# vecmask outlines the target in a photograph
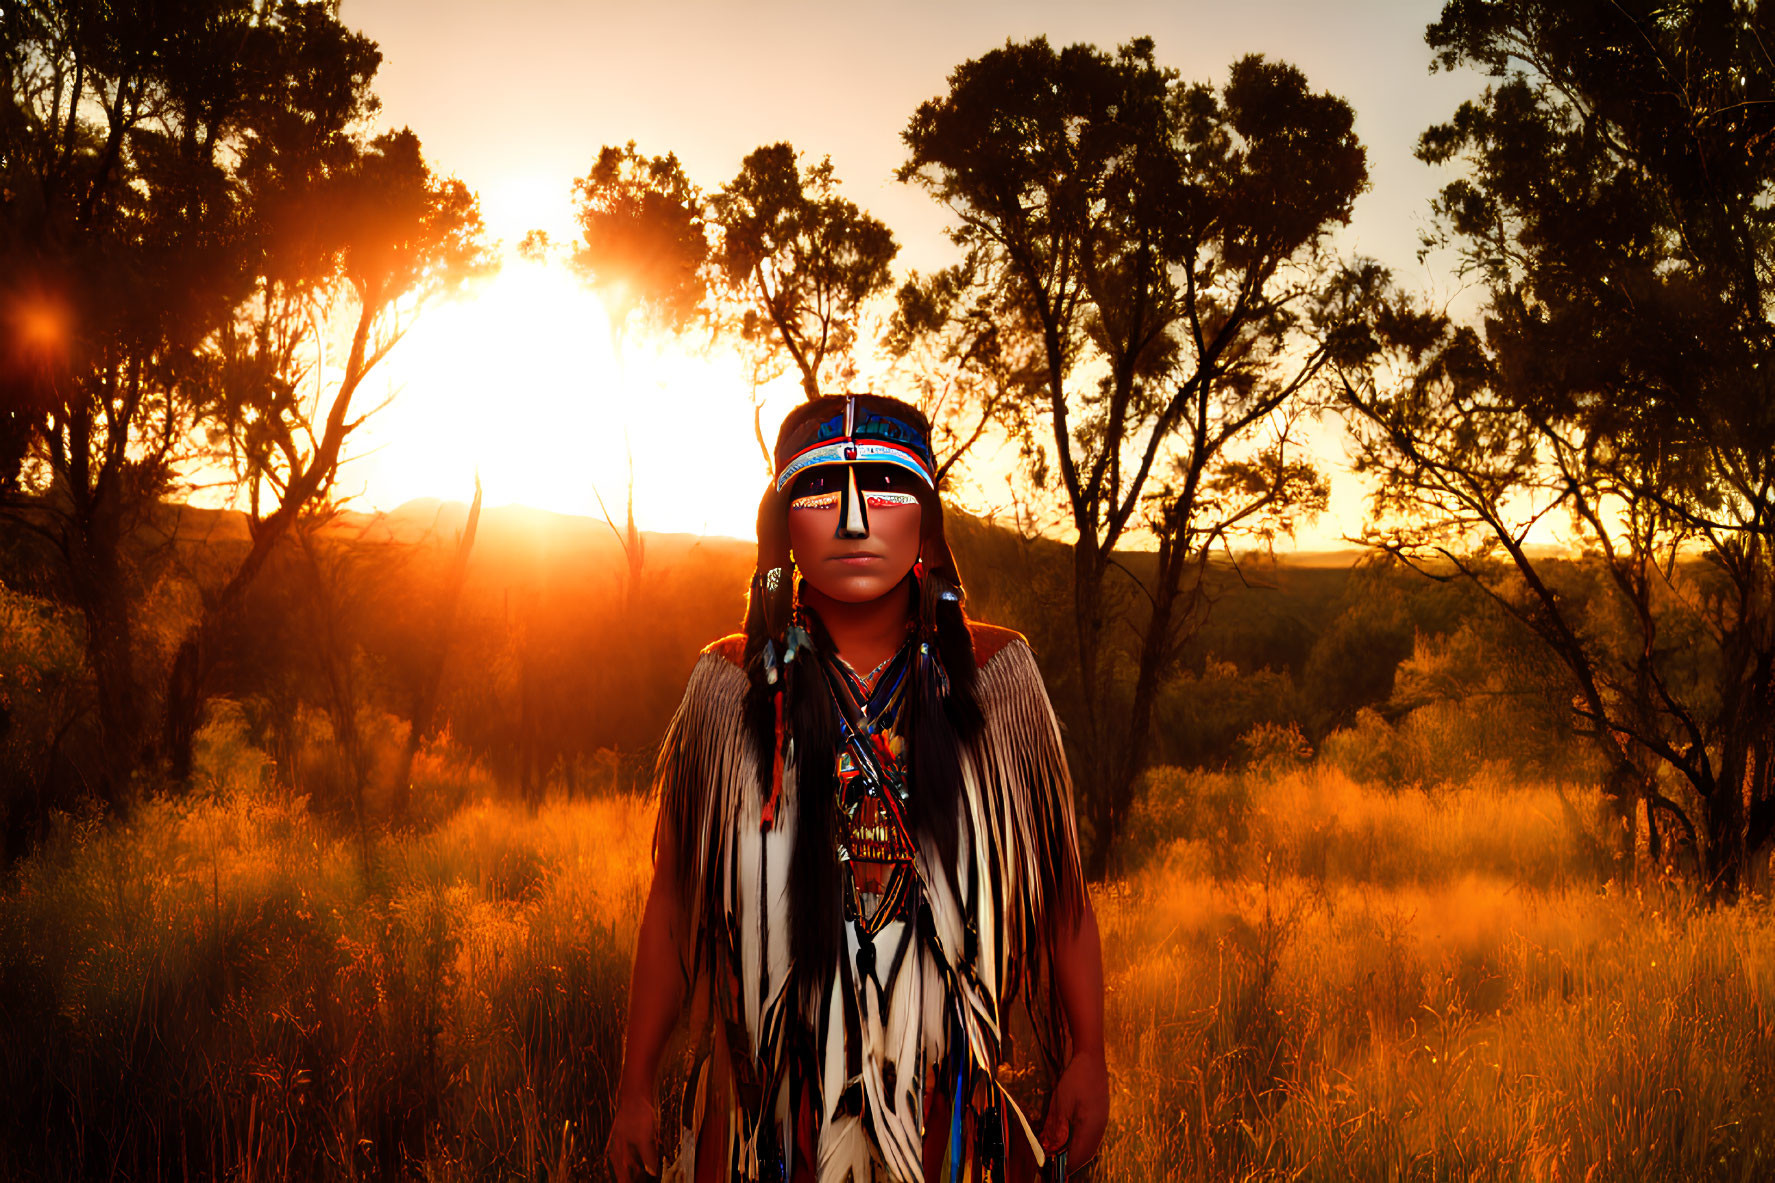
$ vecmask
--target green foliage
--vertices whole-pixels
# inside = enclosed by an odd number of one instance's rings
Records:
[[[1392,695],[1398,664],[1411,654],[1415,636],[1401,594],[1397,587],[1371,587],[1368,580],[1357,580],[1346,594],[1346,607],[1315,640],[1302,675],[1303,690],[1316,729],[1322,731],[1351,719],[1359,710],[1384,702]]]
[[[199,733],[195,746],[192,786],[193,792],[212,797],[224,797],[235,791],[254,788],[269,780],[267,774],[273,766],[264,753],[252,747],[248,719],[239,705],[226,699],[213,703],[205,728]]]
[[[1569,777],[1582,781],[1596,778],[1596,765],[1549,717],[1544,706],[1493,697],[1478,691],[1465,698],[1436,701],[1413,709],[1392,724],[1371,707],[1360,710],[1350,725],[1332,732],[1324,738],[1320,752],[1325,761],[1358,782],[1376,786],[1433,786],[1446,783],[1459,784],[1497,770],[1524,776]]]
[[[1427,763],[1407,751],[1393,728],[1373,708],[1364,708],[1358,711],[1350,726],[1332,732],[1323,741],[1322,754],[1327,763],[1358,783],[1377,785],[1398,785],[1423,784],[1422,772]]]
[[[1311,760],[1314,749],[1297,724],[1291,722],[1286,724],[1262,723],[1242,735],[1238,743],[1244,754],[1247,767],[1255,771],[1272,775],[1297,768]]]
[[[1259,471],[1236,446],[1253,410],[1281,406],[1271,385],[1292,394],[1291,378],[1271,375],[1286,337],[1315,319],[1297,300],[1304,292],[1268,283],[1284,258],[1311,265],[1311,249],[1366,183],[1365,159],[1343,100],[1311,93],[1295,68],[1251,56],[1233,64],[1225,88],[1186,84],[1156,63],[1150,39],[1135,40],[1112,54],[1081,44],[1057,51],[1038,38],[1010,43],[954,70],[948,94],[920,105],[903,134],[909,153],[899,177],[922,186],[962,219],[953,236],[969,252],[965,266],[909,288],[902,298],[901,325],[926,334],[953,317],[994,320],[991,348],[1026,359],[1025,406],[1004,408],[1013,422],[1028,428],[1051,417],[1054,447],[1074,522],[1112,549],[1136,508],[1172,462],[1198,479],[1210,472],[1230,490]],[[1205,408],[1217,431],[1171,455],[1186,410]],[[1281,463],[1261,482],[1264,503],[1302,474]],[[1099,389],[1089,380],[1071,389],[1074,369],[1099,360],[1114,376]],[[1187,330],[1193,316],[1216,325],[1212,339]],[[1240,508],[1255,499],[1228,496]]]
[[[1259,728],[1294,728],[1298,698],[1289,675],[1262,668],[1245,674],[1229,661],[1210,661],[1200,674],[1182,674],[1162,690],[1154,715],[1159,734],[1154,747],[1161,759],[1194,765],[1214,766],[1241,759],[1240,739]]]
[[[1131,849],[1149,857],[1160,856],[1178,842],[1190,843],[1204,852],[1213,875],[1223,878],[1236,872],[1249,837],[1252,803],[1249,781],[1243,775],[1218,772],[1194,772],[1160,765],[1147,773],[1127,831]]]

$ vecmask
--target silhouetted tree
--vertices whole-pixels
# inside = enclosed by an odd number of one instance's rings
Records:
[[[408,735],[392,778],[391,811],[397,822],[411,819],[411,779],[413,765],[423,745],[435,736],[445,667],[449,654],[469,561],[473,550],[481,516],[483,489],[477,475],[473,497],[462,532],[458,533],[451,560],[438,593],[415,682],[411,689]]]
[[[154,5],[12,4],[0,10],[0,49],[7,77],[6,112],[0,124],[0,281],[8,341],[6,509],[11,523],[39,532],[59,562],[62,595],[81,612],[105,754],[94,787],[112,803],[122,799],[139,755],[145,712],[131,608],[140,586],[138,528],[144,513],[174,487],[193,429],[210,408],[193,376],[202,344],[250,291],[251,224],[247,196],[231,165],[255,134],[268,84],[294,64],[280,59],[290,37],[306,25],[302,6],[289,4],[260,15],[260,6],[241,3],[195,11]],[[318,92],[294,97],[318,106],[330,97]]]
[[[944,488],[961,460],[996,427],[1021,420],[1021,414],[1038,395],[1040,378],[1035,362],[1038,354],[1027,334],[1002,333],[999,326],[1007,311],[1005,292],[974,283],[970,268],[960,264],[924,276],[914,271],[900,287],[884,343],[912,387],[906,392],[931,422],[939,488]]]
[[[377,105],[368,87],[379,58],[374,45],[340,25],[333,7],[287,1],[202,6],[35,4],[0,8],[7,102],[0,124],[0,301],[6,311],[7,394],[24,393],[7,407],[5,497],[9,520],[38,532],[58,557],[65,597],[82,611],[106,753],[98,791],[119,802],[139,761],[157,687],[138,670],[132,608],[139,591],[143,517],[223,453],[235,459],[256,520],[253,550],[213,605],[224,612],[301,506],[324,491],[352,419],[351,394],[389,341],[376,332],[390,308],[434,273],[437,242],[461,245],[474,213],[461,185],[433,180],[405,130],[365,144],[362,129]],[[342,290],[361,314],[331,399],[313,400],[323,376],[312,351],[316,322]],[[199,636],[163,733],[186,751],[203,679]]]
[[[709,246],[702,219],[700,191],[689,181],[675,155],[643,157],[632,140],[622,149],[604,145],[589,174],[575,181],[576,210],[583,238],[574,256],[575,266],[600,295],[609,317],[612,341],[623,383],[627,385],[627,330],[636,315],[655,328],[678,332],[702,311],[707,294]],[[628,454],[627,513],[625,529],[618,530],[599,492],[599,505],[622,547],[629,568],[624,602],[632,611],[645,567],[644,541],[635,524],[633,451]]]
[[[1043,38],[1004,46],[955,69],[946,95],[921,105],[903,135],[910,154],[898,175],[924,187],[957,217],[953,238],[967,254],[967,272],[1006,334],[1033,356],[1033,373],[1011,422],[1025,432],[1038,475],[1058,475],[1074,542],[1073,612],[1079,728],[1073,734],[1085,818],[1093,831],[1091,873],[1102,876],[1148,750],[1155,692],[1198,616],[1202,572],[1212,550],[1241,532],[1263,536],[1324,504],[1325,482],[1291,447],[1291,429],[1345,325],[1368,301],[1372,280],[1342,278],[1321,244],[1366,184],[1365,158],[1344,100],[1313,92],[1295,68],[1251,56],[1234,63],[1225,87],[1185,83],[1155,63],[1150,39],[1135,40],[1112,55],[1084,44],[1057,51]],[[1121,676],[1106,649],[1117,600],[1107,581],[1118,548],[1144,527],[1158,540],[1158,570],[1141,590],[1146,618],[1131,678]]]
[[[803,170],[796,150],[786,142],[761,147],[745,158],[738,176],[709,200],[709,218],[720,230],[713,254],[716,282],[738,315],[740,334],[769,355],[784,354],[791,360],[809,400],[852,377],[858,322],[866,300],[888,289],[897,245],[887,226],[838,194],[838,181],[828,157]]]
[[[1496,81],[1421,138],[1420,157],[1466,167],[1436,201],[1438,233],[1457,249],[1484,296],[1482,324],[1470,327],[1407,311],[1380,320],[1372,365],[1347,377],[1347,398],[1365,425],[1363,463],[1382,480],[1371,541],[1440,575],[1471,581],[1535,632],[1571,675],[1573,707],[1609,764],[1629,845],[1635,806],[1643,799],[1655,839],[1659,816],[1702,845],[1709,885],[1729,897],[1775,827],[1775,566],[1775,356],[1769,297],[1775,225],[1775,74],[1769,54],[1771,17],[1750,7],[1714,4],[1451,2],[1427,35],[1442,67],[1477,66]],[[1584,558],[1571,570],[1547,561],[1537,526],[1563,519]]]
[[[329,500],[346,441],[370,413],[356,398],[365,379],[399,342],[424,302],[461,284],[484,265],[476,201],[460,181],[435,177],[421,156],[418,138],[405,128],[365,142],[347,126],[317,144],[310,126],[304,125],[288,144],[261,137],[241,168],[266,228],[253,294],[199,355],[213,388],[208,429],[221,436],[245,501],[251,546],[220,587],[205,589],[203,615],[178,647],[166,696],[164,743],[174,777],[184,778],[214,656],[212,642],[291,526],[303,514]],[[333,64],[367,88],[372,69],[342,54]],[[344,359],[329,356],[335,327],[343,325]]]
[[[574,255],[575,266],[600,295],[611,318],[613,333],[620,338],[637,312],[651,325],[676,330],[690,323],[702,309],[708,288],[702,269],[710,256],[702,215],[702,194],[686,175],[675,155],[644,157],[632,141],[622,148],[604,145],[588,174],[574,181],[576,212],[583,238]]]

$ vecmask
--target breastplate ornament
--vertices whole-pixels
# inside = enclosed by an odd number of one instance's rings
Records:
[[[837,855],[843,872],[845,918],[856,923],[860,937],[871,937],[892,920],[910,918],[913,898],[915,846],[905,809],[910,796],[905,771],[905,741],[894,729],[907,691],[908,648],[902,648],[867,695],[849,667],[837,662],[829,671],[840,714],[841,742],[837,759]]]

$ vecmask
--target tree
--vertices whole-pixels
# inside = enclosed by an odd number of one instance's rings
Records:
[[[650,325],[677,333],[702,311],[708,288],[704,268],[710,252],[701,212],[702,198],[674,155],[643,157],[632,140],[622,149],[604,145],[590,173],[575,181],[575,199],[583,239],[574,257],[575,266],[601,296],[610,320],[612,340],[623,382],[627,384],[626,337],[631,320],[638,314]],[[625,605],[633,610],[644,567],[644,542],[635,524],[633,454],[629,454],[626,528],[619,531],[598,493],[601,510],[624,551],[628,566]]]
[[[7,78],[6,109],[0,124],[0,260],[8,338],[6,511],[11,524],[37,532],[57,559],[61,595],[81,612],[104,751],[94,786],[110,802],[120,800],[139,754],[143,717],[130,606],[141,575],[140,519],[171,486],[192,427],[204,410],[199,397],[180,381],[200,343],[246,293],[243,200],[225,161],[245,141],[255,68],[265,57],[238,50],[263,45],[250,6],[235,4],[187,25],[149,5],[124,5],[106,14],[80,5],[36,4],[0,8],[0,49]]]
[[[1029,337],[999,331],[1006,310],[1004,295],[975,282],[971,268],[960,264],[926,275],[913,272],[898,290],[885,343],[896,364],[907,372],[915,401],[931,423],[938,489],[947,488],[950,476],[968,452],[998,426],[1019,421],[1019,412],[1037,396],[1039,378]]]
[[[369,415],[356,398],[365,378],[396,347],[420,307],[485,267],[476,200],[459,180],[437,178],[422,159],[418,138],[406,128],[363,142],[341,127],[323,152],[311,154],[306,129],[293,146],[260,139],[242,168],[267,230],[253,292],[199,356],[213,385],[209,429],[220,436],[245,500],[251,547],[218,589],[206,589],[202,616],[179,645],[168,688],[162,737],[173,777],[184,779],[215,653],[214,639],[293,524],[310,510],[328,505],[347,439]],[[335,324],[344,326],[345,356],[339,363],[327,356]],[[370,74],[359,67],[352,72],[367,84]]]
[[[1324,504],[1325,482],[1292,451],[1292,426],[1348,325],[1373,292],[1374,275],[1344,279],[1321,245],[1366,184],[1366,164],[1346,102],[1311,90],[1299,70],[1253,56],[1234,63],[1225,87],[1185,83],[1155,63],[1150,39],[1136,40],[1112,55],[1082,44],[1058,52],[1040,38],[999,48],[954,70],[948,94],[920,106],[903,134],[909,155],[899,174],[948,206],[974,282],[996,310],[1001,337],[1013,333],[1033,358],[1032,382],[1011,421],[1025,429],[1038,472],[1056,472],[1073,535],[1073,691],[1083,726],[1073,730],[1085,817],[1093,833],[1090,873],[1102,876],[1150,745],[1155,692],[1201,615],[1204,566],[1232,537],[1289,528],[1290,516]],[[1109,651],[1112,623],[1124,610],[1108,577],[1122,548],[1144,529],[1158,542],[1157,572],[1134,592],[1147,607],[1129,678]]]
[[[237,2],[206,6],[30,4],[0,8],[0,50],[9,88],[0,127],[0,300],[7,310],[4,510],[10,522],[38,533],[56,557],[64,596],[81,611],[105,751],[97,790],[119,804],[140,761],[156,685],[138,669],[132,612],[149,554],[141,527],[161,503],[221,454],[239,463],[256,526],[252,551],[237,576],[249,581],[278,535],[330,481],[342,439],[353,425],[350,396],[390,339],[376,334],[388,312],[430,278],[473,235],[473,204],[459,184],[432,179],[409,131],[365,143],[362,128],[376,106],[368,85],[379,60],[374,45],[341,26],[329,5]],[[359,316],[333,400],[305,403],[300,391],[318,307],[344,290]],[[163,734],[187,742],[205,666],[198,636]],[[206,622],[238,596],[231,578]],[[261,517],[260,488],[274,488],[275,505]]]
[[[398,821],[411,820],[412,769],[423,745],[436,736],[444,673],[481,514],[483,490],[478,476],[463,530],[457,535],[451,559],[440,588],[410,693],[409,731],[393,776],[391,812]]]
[[[575,266],[601,296],[611,319],[613,333],[620,339],[637,312],[653,326],[679,331],[701,312],[708,288],[702,271],[710,252],[702,215],[702,194],[686,175],[675,155],[648,157],[639,154],[633,141],[622,148],[604,145],[588,174],[574,181],[576,212],[583,238],[574,256]]]
[[[1435,203],[1440,240],[1454,246],[1483,296],[1482,324],[1459,324],[1409,309],[1378,319],[1368,364],[1344,375],[1347,401],[1364,426],[1362,463],[1380,479],[1371,541],[1438,575],[1472,582],[1533,631],[1569,674],[1574,712],[1608,762],[1628,850],[1641,801],[1656,849],[1660,818],[1702,848],[1709,887],[1727,898],[1738,891],[1749,856],[1766,848],[1775,825],[1775,603],[1775,425],[1768,288],[1773,263],[1775,88],[1767,14],[1722,4],[1456,2],[1427,33],[1441,66],[1474,65],[1493,78],[1481,96],[1423,134],[1418,154],[1428,162],[1466,165]],[[1543,523],[1564,521],[1580,558],[1573,566],[1548,561]]]
[[[720,230],[713,254],[716,285],[738,313],[739,333],[769,356],[785,354],[793,364],[809,401],[828,391],[833,381],[846,381],[853,375],[858,323],[865,302],[888,289],[897,244],[888,228],[837,193],[838,181],[828,157],[803,171],[796,150],[786,142],[761,147],[746,157],[736,178],[709,200],[709,218]]]

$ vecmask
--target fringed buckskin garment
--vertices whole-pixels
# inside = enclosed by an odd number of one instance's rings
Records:
[[[790,868],[799,812],[793,743],[766,784],[747,720],[746,634],[727,637],[703,650],[662,746],[657,771],[661,842],[669,834],[692,865],[678,868],[691,947],[685,954],[699,1013],[708,1014],[684,1100],[685,1125],[666,1181],[815,1180],[826,1183],[1027,1178],[1042,1161],[1033,1122],[999,1082],[1013,1074],[1009,1044],[1013,1007],[1026,1007],[1036,1047],[1015,1047],[1020,1064],[1040,1057],[1056,1073],[1067,1051],[1064,1018],[1048,965],[1051,913],[1065,893],[1082,896],[1071,788],[1056,721],[1030,648],[1016,632],[968,620],[984,726],[959,747],[962,783],[956,865],[945,872],[933,841],[914,832],[904,892],[894,891],[896,858],[909,831],[880,810],[836,837],[842,859],[870,857],[869,875],[852,880],[866,895],[846,909],[843,942],[827,988],[804,1000],[792,985]],[[857,707],[892,711],[890,680],[904,671],[914,638],[876,682],[879,701],[858,693]],[[863,741],[890,772],[900,768],[903,742],[890,725]],[[843,792],[859,758],[846,754],[836,776]]]

